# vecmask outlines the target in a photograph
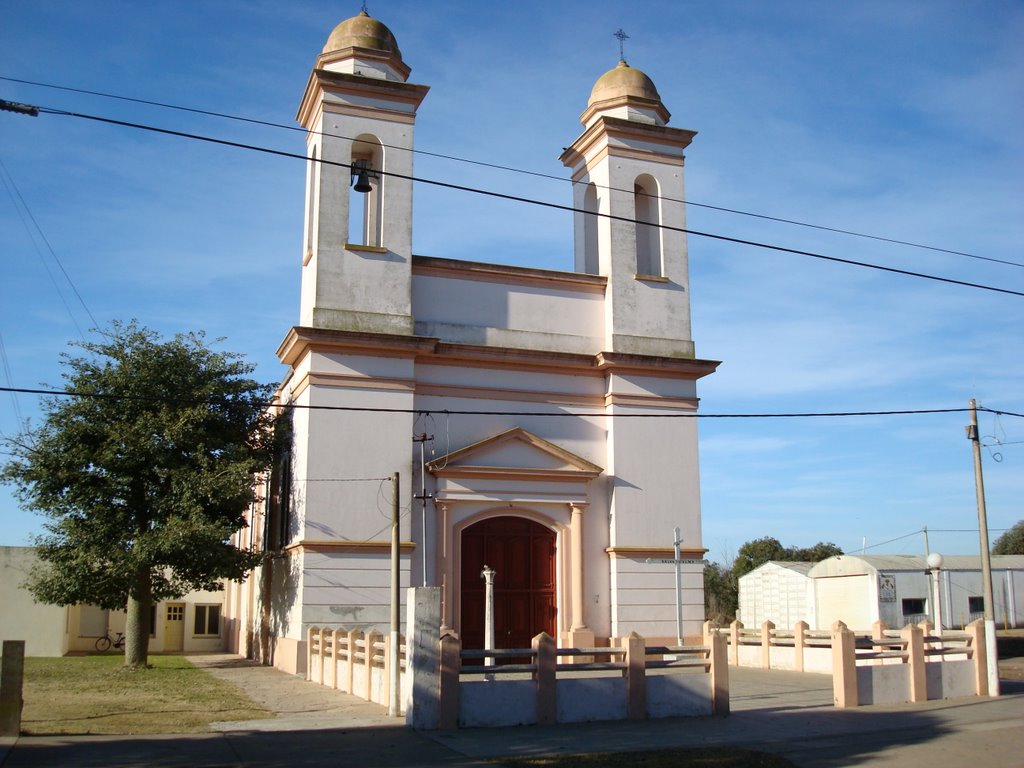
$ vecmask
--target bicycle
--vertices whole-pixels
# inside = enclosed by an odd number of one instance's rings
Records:
[[[123,632],[118,632],[116,640],[112,640],[108,634],[98,638],[95,643],[95,647],[98,652],[104,652],[108,650],[112,647],[116,649],[123,649],[125,644],[125,637]]]

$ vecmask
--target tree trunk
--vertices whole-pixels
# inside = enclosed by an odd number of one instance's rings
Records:
[[[148,647],[150,632],[150,608],[152,601],[152,589],[151,574],[148,567],[140,566],[136,571],[135,582],[128,596],[125,637],[125,666],[136,668],[145,667],[148,663]]]

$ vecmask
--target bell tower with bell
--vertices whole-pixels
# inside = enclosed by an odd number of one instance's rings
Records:
[[[384,24],[370,17],[365,10],[334,28],[311,74],[296,118],[307,131],[308,160],[301,293],[300,325],[317,329],[412,335],[411,301],[413,132],[417,109],[429,87],[406,82],[411,69],[403,62],[395,37]]]

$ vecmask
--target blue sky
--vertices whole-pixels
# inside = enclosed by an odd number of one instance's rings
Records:
[[[626,58],[653,78],[676,126],[699,131],[687,154],[687,194],[691,203],[725,207],[1016,262],[1016,266],[689,206],[687,225],[695,229],[1024,292],[1024,75],[1024,6],[1016,2],[585,2],[492,4],[376,1],[368,9],[394,31],[414,82],[432,86],[417,118],[417,149],[566,177],[556,157],[582,130],[578,121],[594,81],[618,60],[617,28],[627,31]],[[284,373],[273,352],[298,315],[304,163],[66,117],[0,114],[0,235],[0,326],[9,374],[0,370],[2,387],[61,386],[59,355],[93,323],[63,275],[64,270],[97,322],[134,318],[166,334],[200,328],[257,364],[260,379],[276,382]],[[689,240],[694,337],[699,356],[724,362],[701,386],[702,411],[711,414],[964,408],[971,397],[993,409],[1024,413],[1024,298],[693,237]],[[931,528],[931,548],[953,555],[977,552],[976,508],[967,414],[860,418],[705,420],[700,425],[704,542],[715,559],[728,558],[748,539],[770,534],[793,546],[829,540],[852,552],[866,542],[874,553],[923,553],[922,526]],[[359,11],[359,2],[191,2],[9,3],[0,30],[0,76],[116,94],[290,124],[316,56],[334,25]],[[413,250],[419,254],[571,270],[570,214],[421,186],[416,191]],[[302,134],[0,80],[0,97],[303,153]],[[1024,419],[981,413],[984,456],[990,527],[995,531],[1024,518]],[[565,182],[417,155],[416,174],[569,205],[572,193]],[[0,487],[0,544],[25,545],[41,524]],[[0,393],[0,432],[13,435],[21,416],[39,418],[35,396]],[[63,266],[58,266],[17,200],[19,193]]]

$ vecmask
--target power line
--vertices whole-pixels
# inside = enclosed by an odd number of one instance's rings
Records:
[[[899,239],[753,212],[729,207],[659,196],[653,196],[658,199],[753,218],[920,249],[1024,268],[1024,263],[1001,259]],[[220,112],[92,90],[3,76],[0,80],[100,97],[231,120],[250,124],[355,141],[352,137],[321,131],[311,131],[299,126]],[[456,162],[574,184],[583,183],[560,176],[446,154],[382,143],[383,147]],[[595,185],[602,189],[624,192],[632,191],[603,185]]]
[[[922,530],[917,530],[912,532],[892,539],[868,546],[861,547],[858,551],[863,552],[867,550],[887,545],[922,533]]]
[[[67,311],[80,336],[85,337],[56,282],[45,260],[40,253],[22,212],[27,215],[39,237],[45,245],[51,256],[56,263],[75,296],[94,326],[98,329],[99,325],[86,304],[82,296],[46,236],[21,193],[17,185],[3,161],[0,158],[0,168],[5,187],[9,185],[8,192],[23,224],[28,232],[37,252]]]
[[[436,415],[541,417],[604,418],[661,418],[666,419],[685,418],[724,419],[801,418],[836,418],[882,416],[943,414],[969,412],[970,408],[964,407],[937,409],[913,409],[862,411],[720,414],[697,413],[693,412],[661,414],[639,413],[612,413],[565,411],[528,411],[394,408],[359,406],[315,405],[269,401],[261,404],[265,407],[298,410],[408,414],[425,416]],[[0,391],[32,394],[126,401],[173,403],[185,405],[222,405],[229,401],[213,399],[181,399],[120,394],[6,387],[0,387]],[[1024,414],[978,406],[977,410],[994,414],[1024,418]]]
[[[482,195],[557,210],[594,216],[707,238],[730,243],[808,257],[831,262],[866,268],[939,282],[1023,297],[1024,292],[891,267],[724,235],[668,225],[643,222],[633,218],[600,212],[581,210],[574,207],[525,197],[383,170],[374,171],[382,176],[403,179],[442,188]],[[308,157],[297,153],[148,125],[64,110],[38,107],[40,113],[72,117],[231,147],[277,156],[351,169],[353,164]]]

